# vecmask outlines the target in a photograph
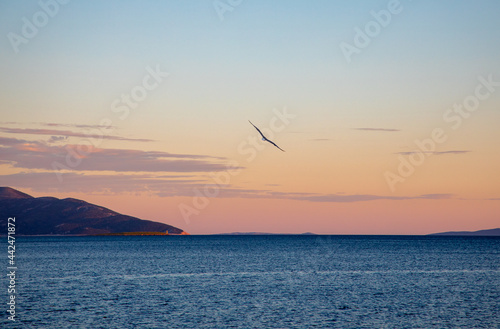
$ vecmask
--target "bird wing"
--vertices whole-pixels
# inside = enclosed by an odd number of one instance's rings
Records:
[[[280,148],[280,147],[270,140],[266,138],[266,141],[270,143],[282,151],[285,152],[284,150]]]
[[[257,128],[249,119],[249,123],[250,122],[253,127],[254,125],[254,127],[259,133],[262,137],[263,138],[267,140],[267,139],[259,129],[260,128]]]
[[[248,120],[253,127],[257,130],[264,140],[270,143],[276,147],[280,150],[284,152],[285,152],[284,150],[280,148],[280,147],[270,140],[266,138],[260,130],[260,129],[255,126],[250,120]]]

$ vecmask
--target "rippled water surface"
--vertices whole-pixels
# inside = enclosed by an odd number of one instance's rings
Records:
[[[16,323],[9,322],[5,314],[0,320],[1,328],[500,328],[500,238],[443,237],[307,236],[151,236],[147,237],[18,237],[16,241],[17,288]],[[2,300],[6,303],[8,282],[5,273],[2,277]],[[1,245],[7,257],[7,246],[4,238]],[[8,264],[5,256],[4,273]]]

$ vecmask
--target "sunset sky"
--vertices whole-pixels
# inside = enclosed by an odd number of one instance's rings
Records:
[[[35,196],[73,197],[113,209],[118,212],[177,226],[192,234],[232,232],[260,232],[344,234],[422,234],[454,230],[476,230],[500,227],[500,1],[457,1],[267,1],[263,0],[143,1],[40,1],[4,1],[0,3],[0,107],[0,186],[9,186]],[[263,141],[248,120],[255,124],[286,153]]]

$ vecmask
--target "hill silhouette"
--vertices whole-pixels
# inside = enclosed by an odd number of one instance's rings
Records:
[[[61,199],[50,197],[43,197],[35,198],[22,192],[9,187],[0,187],[0,230],[0,234],[6,234],[8,217],[16,217],[16,235],[88,235],[131,232],[167,232],[171,234],[187,234],[182,229],[166,224],[137,218],[121,214],[104,207],[92,204],[85,201],[71,198]]]
[[[494,229],[490,229],[475,231],[457,231],[443,232],[430,234],[430,235],[445,236],[500,236],[500,228],[496,228]]]

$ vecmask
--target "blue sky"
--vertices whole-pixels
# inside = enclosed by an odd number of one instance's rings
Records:
[[[194,94],[207,104],[207,119],[225,106],[238,106],[242,102],[258,102],[256,106],[274,106],[291,101],[328,104],[328,111],[338,103],[349,102],[362,90],[367,101],[386,99],[391,90],[398,89],[398,96],[407,96],[420,100],[453,99],[469,86],[467,82],[479,74],[498,70],[499,41],[497,16],[499,4],[495,1],[443,1],[438,3],[430,1],[401,1],[402,13],[393,16],[390,24],[347,65],[338,44],[343,41],[352,43],[355,27],[362,27],[373,18],[369,12],[386,9],[389,1],[295,1],[291,2],[243,1],[220,21],[211,1],[102,1],[73,1],[61,8],[28,44],[20,46],[20,52],[15,55],[6,37],[1,42],[4,71],[11,79],[2,86],[15,92],[24,89],[35,95],[41,92],[55,93],[66,87],[69,95],[82,89],[89,90],[88,97],[94,99],[102,94],[113,94],[118,89],[128,87],[126,82],[141,74],[145,66],[157,63],[170,72],[177,83],[169,89],[171,93],[187,99]],[[23,1],[2,5],[2,31],[19,33],[22,24],[21,19],[41,9],[36,1]],[[81,99],[89,102],[88,108],[97,108],[91,100]],[[222,92],[226,96],[222,104],[219,96]],[[433,95],[437,85],[440,91],[439,95]],[[398,88],[403,83],[409,88]]]

